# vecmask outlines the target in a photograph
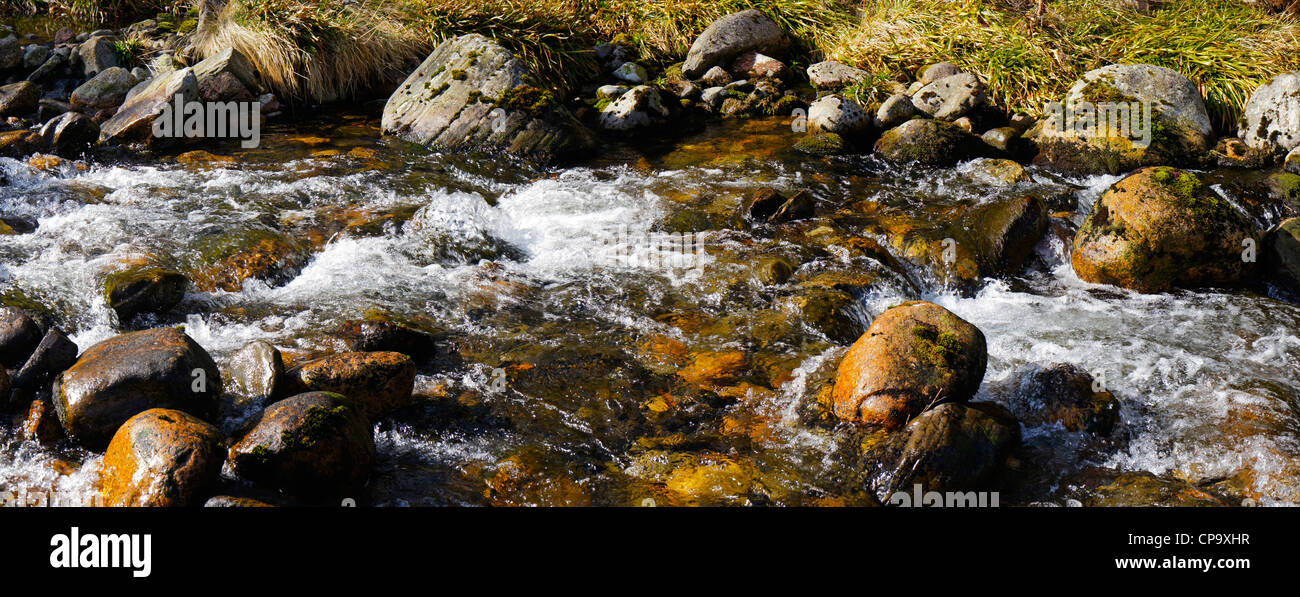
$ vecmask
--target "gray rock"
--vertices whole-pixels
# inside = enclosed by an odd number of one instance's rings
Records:
[[[92,110],[115,107],[122,104],[127,93],[138,83],[129,71],[121,67],[114,66],[103,70],[73,91],[69,100],[72,105]]]
[[[65,54],[56,51],[52,53],[44,63],[27,76],[27,80],[33,82],[39,82],[54,77],[64,66],[68,64],[68,59]]]
[[[906,89],[905,93],[909,96],[913,96],[923,88],[926,86],[919,81],[915,81],[909,85]]]
[[[12,380],[13,387],[32,390],[51,381],[53,377],[70,367],[77,359],[78,347],[57,328],[50,328]]]
[[[41,129],[41,134],[56,154],[67,156],[75,156],[92,147],[98,139],[100,132],[99,126],[90,118],[79,112],[66,112],[49,120]]]
[[[150,77],[150,71],[144,67],[138,66],[131,69],[131,73],[134,78],[139,82],[143,82]]]
[[[724,87],[718,86],[704,89],[701,95],[701,103],[705,105],[709,110],[717,111],[728,96],[727,91]]]
[[[808,116],[809,133],[832,133],[848,139],[869,132],[872,120],[870,115],[852,100],[829,94],[813,102],[808,109]]]
[[[1019,136],[1019,132],[1013,127],[1008,126],[991,129],[985,132],[981,137],[986,144],[1000,151],[1008,151],[1015,139]]]
[[[40,88],[27,80],[8,85],[0,86],[0,117],[24,114],[36,109],[40,96]]]
[[[155,118],[170,108],[166,107],[175,101],[175,96],[180,95],[182,102],[196,101],[198,97],[197,79],[188,67],[156,77],[139,85],[145,85],[141,90],[133,89],[128,98],[118,110],[116,114],[101,126],[100,142],[122,142],[147,140],[153,137],[152,125]]]
[[[922,71],[919,80],[922,85],[927,85],[945,78],[959,74],[963,72],[961,68],[953,64],[945,62],[930,65]]]
[[[756,9],[750,9],[725,16],[712,23],[692,44],[683,67],[683,74],[690,78],[697,78],[714,66],[724,66],[735,57],[745,52],[756,51],[771,55],[777,55],[789,46],[789,38],[774,21]]]
[[[627,92],[630,88],[620,85],[606,85],[599,87],[596,91],[596,99],[611,99],[620,97]]]
[[[837,90],[860,82],[866,79],[869,75],[866,71],[835,61],[824,61],[812,65],[806,69],[810,82],[815,88],[825,90]]]
[[[107,36],[93,36],[80,45],[77,52],[81,60],[83,71],[86,76],[92,76],[108,68],[119,66],[118,58],[114,50],[114,39]]]
[[[51,53],[50,46],[42,44],[29,44],[23,55],[22,63],[24,68],[29,70],[33,70],[43,64],[49,57]]]
[[[1282,154],[1300,146],[1300,72],[1278,75],[1254,92],[1244,107],[1239,132],[1240,138],[1253,148],[1276,154]]]
[[[0,307],[0,368],[15,368],[23,364],[29,357],[41,341],[43,333],[39,324],[27,311],[13,307]],[[0,405],[5,401],[0,400]]]
[[[739,79],[731,82],[723,87],[729,91],[735,91],[747,93],[753,90],[754,85],[745,79]]]
[[[498,44],[481,35],[469,34],[450,39],[440,44],[389,98],[383,113],[382,128],[383,132],[418,143],[446,148],[465,146],[498,149],[533,160],[552,161],[590,152],[595,146],[594,136],[546,93],[525,83],[532,75],[525,63]]]
[[[285,369],[281,353],[267,341],[257,340],[246,345],[231,356],[227,368],[229,374],[228,378],[232,385],[231,389],[240,395],[251,398],[257,403],[263,403],[278,395],[285,380]]]
[[[975,75],[968,73],[959,73],[928,84],[912,96],[912,103],[918,110],[935,118],[952,121],[962,117],[984,104],[987,100],[984,84]]]
[[[912,103],[911,98],[904,94],[896,94],[883,101],[875,116],[874,123],[878,129],[883,130],[893,128],[919,114]]]
[[[206,58],[192,67],[200,89],[200,96],[205,101],[246,101],[261,91],[255,71],[248,59],[240,52],[229,47],[224,50]],[[243,95],[239,93],[240,86],[244,91]]]
[[[660,122],[668,116],[668,111],[661,102],[658,90],[648,86],[642,85],[633,88],[607,107],[601,112],[599,122],[603,130],[626,131],[651,125]]]
[[[714,66],[707,70],[701,78],[701,82],[707,87],[722,87],[732,82],[732,78],[726,70],[719,66]]]
[[[613,71],[612,75],[619,80],[636,85],[644,83],[648,80],[649,76],[648,72],[645,67],[633,62],[625,62]]]
[[[0,39],[0,71],[10,70],[18,67],[23,64],[23,54],[20,42],[14,35],[9,35]]]

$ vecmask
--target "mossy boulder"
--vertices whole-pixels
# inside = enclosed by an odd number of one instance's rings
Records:
[[[249,227],[206,235],[197,240],[191,248],[194,255],[191,276],[198,289],[210,292],[219,290],[239,292],[247,279],[260,280],[274,286],[289,282],[306,263],[309,257],[309,248],[305,243],[273,230]]]
[[[370,474],[375,450],[370,423],[352,401],[342,395],[326,392],[309,392],[276,402],[264,410],[248,432],[229,450],[228,461],[233,472],[240,478],[308,499],[318,499],[355,495],[364,485]]]
[[[156,408],[136,414],[118,429],[108,447],[101,465],[100,486],[105,505],[117,507],[181,507],[198,504],[216,483],[224,460],[221,434],[215,427],[187,413],[175,410]]]
[[[1196,84],[1172,69],[1144,64],[1109,65],[1086,73],[1068,91],[1059,114],[1050,114],[1026,133],[1026,137],[1037,144],[1039,151],[1034,163],[1055,170],[1080,174],[1120,174],[1140,167],[1158,165],[1188,166],[1198,164],[1213,145],[1213,131],[1206,108]],[[1141,133],[1147,128],[1142,118],[1128,120],[1129,131],[1121,130],[1117,109],[1123,107],[1130,117],[1138,106],[1148,106],[1137,114],[1150,110],[1149,139]],[[1096,125],[1085,131],[1078,124],[1091,122]],[[1106,110],[1104,119],[1097,106]]]
[[[932,119],[913,119],[883,133],[874,146],[875,153],[896,162],[915,162],[936,167],[949,167],[965,160],[981,156],[986,150],[980,138],[951,123]]]
[[[150,313],[157,314],[167,312],[183,298],[188,281],[186,277],[160,259],[150,255],[142,255],[122,260],[110,266],[102,276],[102,295],[107,305],[117,314],[119,321],[126,323],[139,314]]]
[[[913,301],[888,309],[874,320],[866,332],[849,349],[837,371],[833,394],[835,415],[843,420],[898,429],[933,405],[949,402],[964,402],[974,395],[984,376],[987,360],[986,340],[978,328],[944,308],[929,302]]]
[[[1096,200],[1089,215],[1076,234],[1071,261],[1077,275],[1087,282],[1111,284],[1145,292],[1160,292],[1175,287],[1195,287],[1233,285],[1245,281],[1255,265],[1243,257],[1247,239],[1256,242],[1254,226],[1247,217],[1192,173],[1168,167],[1153,167],[1140,170],[1115,183]]]
[[[53,389],[53,401],[63,427],[81,444],[92,449],[102,449],[122,423],[139,413],[152,408],[165,408],[183,411],[209,420],[216,412],[216,401],[223,391],[219,370],[209,354],[189,337],[175,328],[157,328],[113,336],[88,348],[72,366],[57,377]]]
[[[310,392],[331,392],[346,395],[369,420],[375,420],[410,403],[416,368],[409,356],[396,352],[356,352],[338,354],[311,361],[290,369],[286,374],[286,391],[290,394]]]
[[[1022,440],[1016,419],[1003,408],[993,403],[980,402],[967,404],[946,403],[918,415],[897,432],[877,432],[863,440],[864,467],[870,490],[883,503],[888,504],[890,496],[896,492],[913,493],[919,484],[922,492],[970,492],[995,488],[999,479],[1004,476],[1014,452]]]

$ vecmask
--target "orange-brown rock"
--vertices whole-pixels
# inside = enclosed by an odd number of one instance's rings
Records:
[[[874,320],[869,329],[849,349],[838,369],[833,390],[834,412],[839,419],[897,429],[932,406],[945,402],[967,401],[979,387],[985,372],[987,356],[985,337],[979,329],[944,308],[929,302],[913,301],[888,309]]]
[[[101,465],[100,486],[105,505],[143,507],[180,507],[199,503],[218,478],[223,460],[221,433],[210,424],[181,411],[157,408],[137,414],[120,427],[110,443]]]
[[[333,355],[307,362],[286,372],[290,394],[306,392],[331,392],[341,394],[353,400],[364,415],[372,421],[410,403],[414,383],[415,365],[409,356],[397,352],[353,352]]]
[[[27,417],[23,422],[22,433],[24,439],[35,441],[42,445],[48,446],[53,444],[64,437],[63,429],[58,420],[57,414],[51,402],[47,399],[38,399],[31,402]],[[3,369],[0,369],[0,377],[3,377]]]

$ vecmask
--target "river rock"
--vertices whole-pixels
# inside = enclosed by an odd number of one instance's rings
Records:
[[[22,309],[6,306],[0,308],[0,368],[13,369],[23,364],[42,341],[43,333],[40,326],[30,313]]]
[[[836,90],[862,82],[869,76],[867,72],[833,60],[820,62],[807,67],[806,72],[811,84],[816,88],[822,90]]]
[[[0,132],[0,157],[21,158],[21,157],[49,150],[45,140],[38,131],[24,130],[15,130],[17,131]]]
[[[389,413],[410,403],[415,375],[415,365],[409,356],[396,352],[353,352],[333,355],[307,362],[286,372],[287,383],[285,391],[290,394],[309,392],[332,392],[347,396],[369,420],[378,420]]]
[[[65,157],[74,157],[92,148],[99,137],[100,131],[99,126],[90,118],[79,112],[68,111],[51,119],[42,126],[40,133],[48,145],[55,153]]]
[[[24,68],[30,71],[35,69],[44,64],[51,54],[51,50],[50,46],[43,44],[29,44],[23,53],[22,64]]]
[[[57,377],[54,384],[53,401],[64,429],[81,444],[93,449],[103,449],[120,425],[133,416],[151,408],[173,408],[205,419],[213,414],[222,389],[221,376],[215,363],[205,350],[186,335],[175,328],[155,328],[111,337],[92,346],[82,354],[75,364]]]
[[[22,65],[23,61],[23,54],[21,44],[16,36],[12,35],[8,35],[0,39],[0,72],[14,69]]]
[[[931,166],[948,167],[964,160],[979,156],[984,152],[982,141],[977,137],[948,122],[930,119],[913,119],[883,133],[874,146],[875,153],[897,162],[917,162]]]
[[[915,108],[910,97],[904,94],[894,94],[882,102],[875,115],[874,124],[880,130],[887,130],[898,126],[920,113]]]
[[[1253,226],[1248,218],[1192,173],[1167,167],[1153,167],[1139,170],[1112,185],[1095,202],[1090,214],[1076,234],[1071,261],[1077,275],[1087,282],[1111,284],[1146,292],[1160,292],[1175,287],[1195,287],[1236,284],[1245,280],[1253,264],[1242,259],[1245,239],[1255,239]]]
[[[27,113],[36,109],[40,96],[40,87],[28,81],[21,81],[8,85],[0,86],[0,117],[20,115]]]
[[[689,50],[682,70],[684,75],[692,79],[700,76],[713,66],[726,66],[730,61],[744,52],[755,51],[770,55],[778,55],[788,47],[790,40],[781,27],[757,9],[749,9],[722,17],[711,24],[694,41]]]
[[[713,66],[707,70],[701,78],[702,84],[707,88],[711,88],[715,87],[720,88],[732,82],[732,77],[725,69],[720,66]]]
[[[252,101],[261,90],[255,69],[241,51],[228,47],[223,50],[205,58],[193,66],[193,72],[196,78],[199,90],[199,96],[205,101]]]
[[[28,75],[26,80],[30,82],[41,82],[54,77],[64,71],[64,68],[69,62],[68,54],[56,51],[50,54],[46,61]]]
[[[1265,242],[1267,248],[1266,257],[1270,279],[1292,292],[1300,292],[1300,218],[1290,218],[1283,221],[1267,235]]]
[[[1070,173],[1087,174],[1105,173],[1118,174],[1145,166],[1160,165],[1194,165],[1213,144],[1213,133],[1208,114],[1196,84],[1177,72],[1167,68],[1143,64],[1110,65],[1088,72],[1069,89],[1062,114],[1050,115],[1037,123],[1025,136],[1038,144],[1039,152],[1035,164]],[[1138,130],[1145,127],[1130,124],[1130,134],[1126,136],[1115,126],[1100,127],[1093,134],[1086,134],[1074,126],[1084,114],[1081,108],[1084,103],[1135,106],[1144,102],[1151,110],[1150,144],[1144,145]],[[1113,125],[1114,118],[1106,118]]]
[[[869,487],[882,502],[888,505],[895,491],[914,495],[917,484],[922,492],[972,492],[995,487],[998,479],[1006,469],[1021,438],[1018,422],[1003,408],[993,403],[980,402],[971,404],[944,403],[918,415],[903,428],[865,446]],[[977,496],[968,493],[969,505],[975,506]]]
[[[1243,109],[1239,130],[1240,138],[1254,148],[1278,155],[1283,154],[1300,146],[1300,71],[1277,76],[1253,92]]]
[[[230,449],[228,460],[233,472],[241,478],[307,498],[319,498],[352,495],[361,489],[369,476],[375,450],[370,423],[352,401],[342,395],[325,392],[309,392],[276,402],[262,412],[249,432]]]
[[[48,388],[48,384],[54,377],[74,364],[78,354],[78,347],[59,329],[51,327],[12,379],[12,384],[15,389],[35,389],[43,386]]]
[[[730,74],[737,79],[744,79],[754,81],[765,78],[773,79],[779,81],[785,81],[789,79],[791,74],[789,69],[782,61],[758,52],[744,52],[735,59],[729,70]]]
[[[726,87],[710,87],[703,90],[701,94],[701,103],[710,110],[716,112],[720,110],[723,104],[728,97],[728,93]]]
[[[111,266],[104,274],[102,295],[106,303],[117,315],[120,322],[128,322],[137,315],[145,313],[163,313],[169,310],[183,298],[188,281],[182,274],[164,265],[158,260],[150,256],[144,256],[121,261]]]
[[[934,118],[951,121],[964,117],[987,102],[984,83],[976,76],[969,73],[961,73],[940,79],[928,84],[911,97],[913,105],[917,110]]]
[[[534,76],[523,61],[498,44],[481,35],[470,34],[456,37],[439,44],[420,66],[409,76],[389,99],[383,112],[382,127],[384,132],[418,143],[443,147],[479,146],[539,160],[565,159],[589,152],[595,145],[594,136],[572,117],[549,93],[525,83]]]
[[[1102,436],[1109,435],[1118,418],[1119,403],[1111,393],[1102,389],[1095,392],[1093,376],[1074,364],[1056,363],[1045,367],[1037,364],[1029,364],[1013,373],[1009,402],[1010,410],[1026,427],[1059,424],[1068,431],[1082,431]]]
[[[933,405],[945,402],[963,402],[973,396],[984,376],[987,358],[985,337],[978,328],[938,305],[921,301],[913,301],[888,309],[876,318],[866,332],[851,347],[838,368],[833,393],[835,415],[843,420],[898,429]]]
[[[185,412],[162,408],[153,408],[133,416],[118,429],[108,446],[101,465],[100,484],[104,505],[112,507],[182,507],[198,504],[216,483],[224,460],[221,434],[215,427]]]
[[[638,85],[622,95],[619,99],[606,106],[600,114],[600,125],[602,129],[616,131],[626,131],[644,127],[661,122],[670,114],[662,102],[659,92],[656,88],[645,85]]]
[[[48,397],[32,400],[22,426],[22,436],[25,440],[34,441],[43,446],[53,446],[65,437],[62,427],[58,419],[57,412]]]
[[[110,68],[119,66],[119,61],[114,48],[115,39],[108,36],[93,36],[78,47],[77,52],[82,64],[84,74],[90,77]]]
[[[852,100],[833,95],[829,95],[818,99],[809,106],[807,115],[809,132],[816,133],[832,133],[848,139],[860,137],[870,132],[871,116]]]
[[[126,93],[138,83],[126,68],[114,66],[101,71],[85,83],[75,89],[70,98],[70,103],[88,111],[93,111],[97,109],[116,107],[124,101]]]
[[[235,292],[242,290],[247,280],[259,280],[273,287],[285,284],[294,279],[310,257],[309,246],[300,240],[274,230],[249,226],[229,230],[221,230],[200,236],[191,246],[191,251],[199,257],[190,275],[196,287],[206,292],[224,291]],[[195,161],[200,156],[190,156],[187,161]]]
[[[625,62],[613,71],[612,75],[619,80],[635,85],[641,85],[648,81],[649,74],[645,67],[633,62]]]
[[[128,98],[112,118],[101,124],[100,143],[111,142],[141,141],[154,138],[152,127],[154,119],[165,111],[169,113],[177,95],[181,96],[181,102],[197,102],[198,94],[197,80],[190,68],[185,68],[158,76],[145,83],[143,88],[133,89]]]
[[[950,77],[963,73],[962,69],[955,64],[944,62],[928,65],[920,72],[918,81],[924,86],[941,80]]]
[[[337,332],[349,349],[355,352],[381,352],[385,351],[398,352],[419,360],[432,356],[436,349],[435,337],[430,333],[383,319],[348,320],[340,325]]]
[[[230,382],[232,391],[261,403],[280,395],[285,382],[285,368],[281,353],[273,345],[263,340],[257,340],[249,343],[233,354],[228,361],[226,379]]]

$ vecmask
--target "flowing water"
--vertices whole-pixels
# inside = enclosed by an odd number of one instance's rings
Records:
[[[862,490],[842,449],[849,432],[818,419],[817,398],[848,345],[881,310],[908,299],[932,300],[977,325],[988,338],[989,366],[978,400],[1006,401],[1017,370],[1031,363],[1073,362],[1096,375],[1121,400],[1120,424],[1107,440],[1051,426],[1025,429],[1019,486],[1002,503],[1058,503],[1082,496],[1081,475],[1088,471],[1143,471],[1204,486],[1228,479],[1233,500],[1249,497],[1263,503],[1300,503],[1300,428],[1296,425],[1300,308],[1282,300],[1247,290],[1140,294],[1082,282],[1073,274],[1062,238],[1048,233],[1027,272],[963,293],[948,289],[924,268],[886,263],[852,249],[850,239],[864,233],[865,213],[922,213],[1010,193],[963,170],[901,168],[866,158],[812,158],[788,150],[796,135],[780,120],[717,123],[682,140],[614,150],[587,166],[538,172],[504,161],[435,153],[378,136],[374,115],[337,114],[264,128],[261,149],[209,148],[238,158],[238,165],[181,166],[168,155],[114,155],[81,168],[69,163],[47,172],[1,158],[0,217],[36,225],[34,232],[0,237],[0,293],[43,305],[82,349],[125,329],[101,299],[97,277],[108,265],[144,253],[165,256],[186,272],[200,266],[203,239],[255,228],[310,247],[302,268],[270,283],[249,279],[238,292],[189,290],[182,303],[165,316],[131,323],[135,327],[179,324],[221,363],[251,339],[268,339],[294,361],[340,348],[332,333],[342,321],[380,314],[436,334],[439,352],[420,366],[414,406],[376,425],[377,467],[363,502],[381,505],[506,504],[863,504]],[[14,421],[5,420],[0,442],[0,486],[51,494],[58,503],[90,502],[98,456],[65,446],[49,450],[16,438]],[[748,196],[761,187],[808,191],[817,202],[817,219],[772,227],[753,227],[741,217]],[[635,260],[619,259],[618,241],[656,232],[701,232],[705,248],[697,267],[663,267],[664,246],[644,246]],[[1034,180],[1013,190],[1068,197],[1076,223],[1114,176],[1065,181],[1031,169]],[[829,280],[853,298],[828,325],[820,324],[799,299]],[[787,282],[762,275],[764,259],[779,255],[796,267]],[[256,407],[230,397],[223,428],[231,430]]]

